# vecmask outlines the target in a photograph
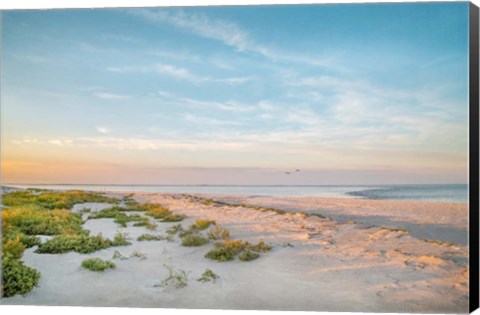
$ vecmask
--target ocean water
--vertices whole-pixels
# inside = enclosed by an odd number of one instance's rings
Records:
[[[9,187],[22,188],[39,188],[57,190],[68,190],[75,189],[97,191],[123,191],[140,192],[163,193],[215,194],[236,195],[263,196],[302,196],[325,197],[356,198],[381,200],[381,199],[433,201],[457,202],[464,203],[468,202],[468,185],[464,184],[456,184],[454,185],[394,185],[366,186],[269,186],[262,185],[252,186],[240,186],[230,185],[226,186],[208,185],[5,185]]]

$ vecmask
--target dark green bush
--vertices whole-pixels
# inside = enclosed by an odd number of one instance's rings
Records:
[[[39,246],[35,253],[41,253],[56,254],[69,252],[74,251],[80,253],[90,253],[113,246],[113,242],[112,241],[101,236],[102,235],[92,236],[85,235],[61,235],[47,241]]]
[[[7,257],[4,256],[2,260],[2,275],[3,279],[2,284],[3,297],[9,297],[13,296],[17,294],[25,295],[31,291],[34,287],[38,286],[38,282],[40,278],[40,273],[36,270],[30,267],[24,265],[20,260]]]

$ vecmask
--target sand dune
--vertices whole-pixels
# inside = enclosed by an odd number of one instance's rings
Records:
[[[136,194],[136,200],[158,202],[169,207],[175,213],[189,216],[182,224],[187,226],[199,218],[212,220],[229,229],[232,238],[256,242],[262,240],[273,245],[272,251],[251,262],[232,261],[220,263],[205,259],[204,255],[212,245],[191,248],[180,246],[179,241],[138,242],[135,237],[147,231],[142,227],[119,228],[111,219],[88,220],[85,227],[95,233],[100,232],[111,238],[117,230],[129,233],[133,245],[119,248],[110,248],[88,255],[73,253],[58,255],[35,254],[33,248],[26,251],[23,258],[26,264],[38,269],[42,274],[41,285],[25,297],[17,296],[2,301],[7,304],[76,305],[195,308],[296,310],[343,311],[428,312],[454,313],[468,312],[468,248],[463,240],[467,235],[467,206],[461,204],[358,200],[354,199],[209,196],[214,201],[182,194]],[[134,250],[146,254],[146,260],[136,257],[115,261],[118,268],[100,274],[87,271],[80,267],[81,260],[91,256],[111,259],[115,249],[128,257]],[[155,287],[167,275],[166,264],[188,272],[189,282],[185,288]],[[206,268],[212,270],[221,277],[214,283],[203,283],[195,281]],[[157,234],[161,234],[175,223],[159,223]],[[443,227],[455,231],[446,238],[438,235]],[[273,209],[307,213],[280,213]],[[425,241],[421,234],[430,236]],[[322,216],[309,216],[313,212]],[[102,209],[99,204],[94,210]],[[243,205],[231,206],[227,203]]]

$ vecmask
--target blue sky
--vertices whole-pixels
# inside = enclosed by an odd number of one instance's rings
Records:
[[[348,178],[335,182],[345,172],[362,174],[357,181],[366,183],[429,182],[466,182],[468,133],[468,3],[424,3],[418,4],[283,6],[15,11],[3,12],[2,119],[4,181],[10,182],[161,183],[222,183],[222,172],[237,172],[240,178],[245,170],[257,170],[244,183],[263,183],[348,184]],[[305,168],[305,176],[294,179],[280,177],[280,169]]]

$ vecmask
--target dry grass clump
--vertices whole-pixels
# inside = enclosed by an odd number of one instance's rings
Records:
[[[222,226],[216,225],[212,228],[212,229],[207,232],[207,235],[209,239],[214,240],[226,240],[230,238],[230,234],[228,230],[225,228],[220,227]]]

